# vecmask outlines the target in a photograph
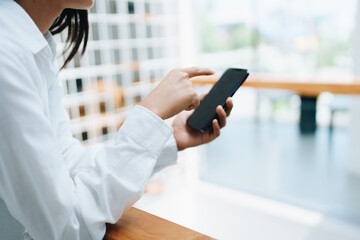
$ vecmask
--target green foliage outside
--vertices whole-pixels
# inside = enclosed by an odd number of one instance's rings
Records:
[[[352,40],[352,36],[351,35],[349,40],[347,40],[341,41],[336,39],[324,37],[320,37],[319,42],[319,47],[315,54],[315,59],[316,68],[320,68],[328,66],[336,66],[338,58],[344,56],[346,53],[346,56],[350,55],[351,53]]]
[[[219,27],[213,24],[205,15],[200,18],[200,24],[202,49],[204,52],[211,53],[232,50],[249,47],[254,47],[254,42],[256,46],[258,36],[257,31],[249,28],[243,23],[239,23],[230,25],[227,25],[223,27]]]

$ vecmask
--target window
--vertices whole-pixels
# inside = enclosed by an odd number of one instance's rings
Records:
[[[145,12],[146,14],[150,14],[150,4],[147,0],[144,4],[146,4],[144,6]]]
[[[107,6],[108,10],[106,11],[111,14],[116,14],[118,12],[117,9],[117,5],[115,0],[109,0]]]
[[[79,79],[76,79],[76,86],[77,92],[82,92],[83,90],[83,83],[81,78],[77,78]]]
[[[117,74],[115,78],[116,78],[116,81],[119,86],[122,86],[123,85],[122,81],[123,83],[123,78],[121,74]]]
[[[101,65],[102,62],[101,57],[101,51],[98,49],[97,49],[94,51],[95,65]]]
[[[66,85],[67,93],[70,94],[71,93],[70,80],[66,80]]]
[[[200,37],[200,43],[202,54],[213,54],[213,59],[216,59],[216,54],[223,52],[233,52],[232,59],[218,59],[218,62],[214,62],[214,66],[234,65],[232,64],[245,65],[257,71],[266,72],[314,74],[325,72],[352,72],[352,50],[356,5],[356,1],[352,0],[347,1],[305,0],[279,1],[259,0],[198,0],[196,4],[196,13]],[[243,59],[235,63],[233,59]]]
[[[85,107],[84,105],[80,105],[79,108],[79,113],[80,117],[82,117],[86,116],[86,112]]]
[[[72,112],[71,108],[67,108],[67,111],[70,119],[72,119],[72,117],[73,119]]]
[[[97,13],[96,3],[95,1],[93,5],[90,9],[90,13]]]
[[[140,75],[138,71],[134,71],[136,72],[133,72],[133,82],[135,83],[140,82]]]
[[[93,23],[91,24],[92,40],[99,40],[100,38],[99,32],[98,23]]]
[[[118,39],[120,38],[119,33],[119,29],[117,25],[115,24],[110,24],[109,27],[109,38],[112,39]]]
[[[136,32],[136,27],[135,23],[130,23],[129,25],[129,29],[130,33],[129,31],[130,35],[130,38],[135,39],[137,35]]]
[[[150,80],[151,82],[155,82],[156,80],[156,76],[154,75],[156,75],[154,70],[151,70],[150,73]]]
[[[138,55],[138,49],[136,48],[132,48],[132,52],[131,50],[132,54],[132,61],[138,61],[139,60]]]
[[[77,68],[81,66],[81,57],[79,53],[77,53],[74,57],[74,61],[73,59],[74,63],[74,67]]]
[[[140,94],[135,96],[134,97],[134,102],[135,104],[141,102],[141,98],[142,99]]]
[[[148,53],[148,59],[154,59],[154,51],[153,47],[148,47],[147,51]]]
[[[81,133],[82,139],[84,141],[88,140],[88,133],[89,132],[85,131]]]
[[[134,2],[130,1],[128,3],[128,13],[130,14],[134,14],[135,12],[135,6]]]
[[[108,133],[108,128],[107,127],[103,127],[102,130],[102,135],[107,135]]]
[[[105,112],[106,114],[106,103],[104,102],[100,102],[99,105],[100,112],[104,114]]]
[[[113,62],[116,64],[120,64],[121,62],[121,50],[119,49],[113,49]]]
[[[178,7],[178,1],[140,0],[97,0],[89,11],[89,40],[86,52],[82,58],[80,53],[76,55],[59,77],[64,85],[64,102],[71,118],[71,127],[78,139],[93,143],[104,141],[110,136],[126,117],[130,106],[140,101],[150,88],[151,82],[162,78],[162,70],[174,67],[178,62],[178,56],[170,55],[169,48],[179,48],[178,35],[170,35],[171,29],[177,29],[179,24],[179,15],[167,12],[163,16],[155,16],[165,10]],[[64,45],[68,33],[65,31],[57,36]],[[64,57],[60,55],[59,62],[63,62]],[[169,57],[170,61],[159,57]],[[165,37],[164,33],[169,34]]]
[[[147,24],[146,27],[146,37],[148,38],[152,38],[152,29],[151,25]]]

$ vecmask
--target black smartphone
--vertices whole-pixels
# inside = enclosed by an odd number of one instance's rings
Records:
[[[239,69],[231,68],[226,71],[213,87],[195,110],[193,114],[189,117],[187,121],[187,125],[194,129],[199,130],[203,132],[207,131],[210,126],[212,122],[217,116],[216,111],[216,107],[220,105],[225,106],[227,98],[233,96],[234,94],[247,78],[249,74],[246,69]]]

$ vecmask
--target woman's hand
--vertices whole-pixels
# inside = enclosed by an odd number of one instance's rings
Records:
[[[179,113],[184,110],[190,110],[195,108],[199,105],[200,101],[199,97],[196,92],[190,80],[190,78],[197,76],[204,75],[211,75],[215,73],[209,69],[203,68],[193,68],[189,68],[175,69],[170,72],[158,85],[140,104],[142,106],[147,108],[156,114],[163,119],[169,118]]]
[[[218,120],[214,119],[212,123],[212,129],[210,129],[205,132],[201,132],[193,129],[186,125],[186,121],[193,112],[182,112],[175,118],[172,126],[174,130],[173,134],[177,143],[178,150],[180,151],[190,147],[192,147],[211,142],[220,135],[220,129],[226,125],[226,119],[230,114],[233,107],[233,103],[231,98],[228,98],[226,102],[226,110],[224,110],[222,106],[217,106],[216,111],[218,116]]]

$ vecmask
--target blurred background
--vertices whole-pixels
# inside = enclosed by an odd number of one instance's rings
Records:
[[[186,66],[202,66],[211,68],[220,73],[231,67],[246,68],[261,81],[281,79],[292,82],[310,83],[315,80],[325,84],[350,84],[358,82],[354,76],[360,75],[360,6],[357,0],[336,1],[314,0],[135,0],[98,0],[90,11],[90,39],[84,57],[77,56],[59,75],[63,85],[64,96],[63,103],[69,113],[74,136],[86,144],[105,143],[112,139],[134,105],[142,100],[172,68]],[[219,239],[360,239],[360,100],[357,94],[334,94],[328,91],[306,96],[299,91],[242,87],[234,97],[235,108],[220,138],[207,145],[179,152],[179,164],[166,169],[152,178],[144,196],[135,206],[156,215]],[[58,38],[59,63],[65,59],[61,54],[66,36],[61,34]],[[212,85],[195,85],[199,93],[208,91]]]

